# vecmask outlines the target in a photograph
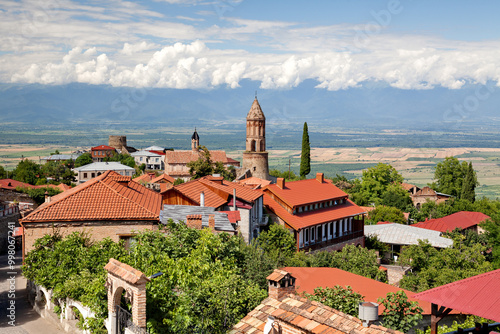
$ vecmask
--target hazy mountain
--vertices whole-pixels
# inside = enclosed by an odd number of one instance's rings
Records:
[[[126,123],[148,122],[191,123],[195,120],[208,120],[243,127],[246,114],[251,106],[258,83],[250,81],[243,81],[241,87],[236,89],[220,88],[206,91],[167,89],[138,89],[76,84],[53,86],[0,84],[0,122],[12,122],[61,123],[115,120]],[[362,127],[377,125],[410,129],[416,126],[439,127],[448,127],[459,122],[482,124],[490,124],[497,115],[500,98],[500,89],[489,86],[493,93],[483,99],[487,91],[485,87],[476,94],[477,86],[472,85],[459,90],[436,88],[428,90],[402,90],[372,83],[359,88],[337,91],[330,91],[314,88],[317,82],[310,80],[291,90],[258,90],[258,98],[269,123],[284,126],[307,121],[315,125]],[[454,106],[459,106],[463,111],[454,111]]]

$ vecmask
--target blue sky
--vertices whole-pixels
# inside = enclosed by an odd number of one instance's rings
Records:
[[[498,17],[500,3],[496,1],[458,1],[376,0],[304,1],[218,0],[92,1],[50,0],[10,1],[0,0],[0,82],[12,83],[64,84],[74,82],[115,86],[208,89],[223,87],[237,88],[242,80],[249,79],[260,83],[260,89],[292,89],[308,79],[316,80],[318,89],[337,90],[363,86],[372,81],[401,89],[432,89],[439,86],[458,90],[469,84],[482,84],[491,81],[497,84],[500,80],[500,30]]]

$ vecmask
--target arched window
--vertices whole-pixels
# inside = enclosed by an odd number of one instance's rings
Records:
[[[256,149],[256,145],[255,140],[252,140],[251,143],[251,149],[250,149],[253,153]]]

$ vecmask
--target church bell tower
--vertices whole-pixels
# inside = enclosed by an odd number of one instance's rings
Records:
[[[243,154],[243,162],[242,171],[244,172],[248,170],[252,176],[264,179],[269,179],[268,154],[266,150],[265,129],[265,117],[256,96],[246,118],[246,150]]]

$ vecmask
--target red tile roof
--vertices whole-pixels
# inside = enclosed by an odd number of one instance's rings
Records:
[[[431,219],[424,222],[418,223],[411,226],[413,226],[442,232],[451,231],[457,228],[466,229],[473,226],[477,225],[486,220],[491,218],[485,214],[479,212],[461,211],[442,218]]]
[[[156,175],[154,172],[147,172],[149,173],[144,173],[144,174],[139,176],[139,177],[134,178],[133,181],[140,183],[148,183],[157,176]]]
[[[161,151],[153,150],[149,150],[149,152],[154,153],[160,155],[165,155],[165,152]]]
[[[374,325],[368,327],[364,327],[361,320],[324,305],[320,303],[302,298],[296,295],[291,294],[281,300],[270,298],[266,299],[245,317],[228,332],[230,334],[238,334],[247,333],[258,334],[263,333],[264,327],[269,316],[273,317],[280,323],[290,325],[294,329],[298,328],[297,333],[310,333],[333,334],[350,333],[365,334],[379,334],[383,333],[402,334],[401,332]]]
[[[172,177],[164,173],[159,176],[155,178],[154,178],[149,182],[154,183],[172,183],[172,185],[175,181],[176,180]]]
[[[349,200],[344,204],[306,212],[299,213],[295,215],[291,214],[278,203],[271,198],[267,193],[264,193],[264,205],[282,219],[290,226],[296,230],[315,225],[358,215],[365,213],[361,208]]]
[[[413,188],[418,187],[412,184],[406,183],[402,182],[404,183],[401,183],[401,185],[403,188],[404,189],[408,191]]]
[[[198,160],[201,157],[200,152],[189,150],[191,151],[165,151],[165,162],[169,164],[185,164],[189,162]],[[228,159],[226,155],[225,151],[210,151],[211,159],[213,162],[217,162],[228,163]]]
[[[464,313],[478,316],[495,321],[500,322],[500,269],[489,272],[458,281],[434,288],[414,295],[415,298],[459,311]]]
[[[17,186],[18,187],[21,187],[34,188],[34,186],[26,183],[21,182],[16,180],[10,179],[0,179],[0,188],[15,190]]]
[[[302,180],[289,182],[285,182],[285,186],[283,190],[276,184],[272,184],[267,186],[262,190],[271,192],[291,207],[319,202],[339,198],[346,197],[348,195],[330,182],[326,180],[320,183],[317,179],[308,179],[306,180]]]
[[[205,198],[205,206],[217,208],[227,203],[228,199],[228,195],[221,195],[217,194],[197,179],[184,183],[175,186],[167,191],[177,191],[189,198],[193,201],[199,205],[200,203],[200,196],[201,192],[204,192]]]
[[[272,181],[262,179],[255,177],[251,177],[238,181],[239,183],[250,187],[255,189],[264,187],[272,183],[270,182]]]
[[[91,149],[92,151],[97,150],[115,150],[115,148],[105,145],[99,145],[101,146],[92,147]]]
[[[424,310],[424,314],[431,314],[431,306],[429,302],[416,299],[412,296],[416,293],[406,290],[384,283],[368,278],[345,271],[336,268],[318,267],[286,267],[281,269],[296,278],[295,284],[297,293],[301,293],[305,292],[309,294],[313,294],[316,287],[333,287],[337,285],[344,287],[350,285],[354,291],[359,293],[363,296],[365,301],[376,302],[379,297],[385,298],[388,292],[393,292],[404,291],[411,301],[417,301]],[[382,304],[379,307],[379,314],[382,314],[384,308]]]
[[[158,221],[162,203],[161,195],[137,183],[132,181],[130,177],[123,176],[113,171],[107,171],[101,175],[62,193],[52,197],[50,202],[44,203],[22,220],[22,222],[45,222],[68,221],[109,220],[145,220]]]
[[[222,180],[222,184],[215,182],[210,181],[210,177],[209,177],[199,179],[202,183],[214,191],[216,189],[225,193],[232,196],[233,194],[233,189],[237,190],[236,191],[236,197],[252,204],[254,201],[262,196],[261,192],[243,186],[237,183],[228,181],[226,180]]]
[[[219,211],[225,213],[228,215],[229,222],[234,224],[241,220],[241,218],[240,211],[236,210],[237,211]]]

